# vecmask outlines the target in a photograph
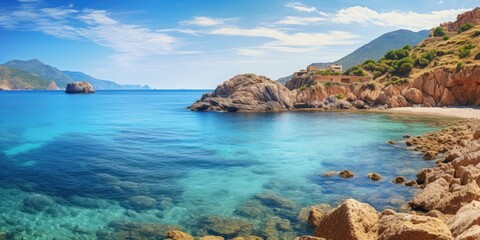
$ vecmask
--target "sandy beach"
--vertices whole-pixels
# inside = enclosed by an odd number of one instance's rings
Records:
[[[469,119],[480,119],[480,108],[466,107],[450,107],[446,108],[438,107],[404,107],[400,108],[392,108],[384,111],[394,113],[403,113],[414,114],[434,116],[441,116],[458,118]]]

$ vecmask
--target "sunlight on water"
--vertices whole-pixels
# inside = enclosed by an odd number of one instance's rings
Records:
[[[201,91],[101,91],[92,95],[67,95],[60,92],[0,92],[0,113],[1,117],[0,158],[3,170],[0,174],[0,229],[16,237],[39,238],[121,239],[126,235],[142,236],[146,229],[164,234],[168,224],[176,225],[193,234],[223,234],[214,224],[253,224],[249,233],[264,237],[286,238],[311,231],[297,217],[301,209],[317,203],[335,204],[350,196],[371,204],[378,209],[397,208],[411,197],[413,189],[392,184],[389,180],[400,174],[412,179],[420,168],[434,164],[422,160],[421,155],[405,150],[403,142],[394,145],[386,144],[388,140],[401,141],[404,134],[416,135],[436,129],[437,119],[418,118],[414,119],[391,115],[348,113],[296,112],[274,113],[201,113],[188,111],[185,107],[202,95]],[[353,170],[356,175],[352,180],[321,176],[325,171]],[[365,175],[374,171],[380,173],[386,180],[372,183]],[[273,222],[289,222],[288,227],[269,229]],[[238,233],[224,233],[224,236],[232,236]]]

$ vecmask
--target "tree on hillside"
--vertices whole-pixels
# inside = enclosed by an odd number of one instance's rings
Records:
[[[446,33],[444,28],[440,26],[438,27],[436,27],[433,32],[433,36],[436,37],[441,37],[446,36]]]

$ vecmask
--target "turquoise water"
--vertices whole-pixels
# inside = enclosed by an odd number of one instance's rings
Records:
[[[169,225],[175,225],[193,234],[222,234],[228,237],[240,234],[234,230],[218,228],[218,224],[233,225],[241,223],[249,226],[248,234],[287,240],[296,234],[312,232],[296,217],[302,208],[318,203],[336,204],[343,199],[352,197],[369,203],[378,209],[397,208],[410,198],[414,189],[392,184],[389,180],[400,174],[413,179],[416,171],[433,163],[424,161],[417,153],[406,151],[403,144],[388,145],[387,140],[401,140],[404,134],[416,135],[436,129],[436,120],[372,114],[323,112],[244,113],[213,113],[191,112],[185,108],[205,91],[102,91],[89,95],[68,95],[58,91],[33,91],[7,92],[0,92],[0,160],[2,168],[0,172],[0,229],[15,238],[38,239],[126,239],[133,236],[153,237]],[[357,175],[352,179],[321,176],[324,172],[350,169]],[[386,180],[372,183],[365,175],[372,171],[381,173]]]

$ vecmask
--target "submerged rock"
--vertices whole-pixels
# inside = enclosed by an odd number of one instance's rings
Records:
[[[156,200],[153,198],[146,196],[134,196],[127,199],[125,207],[130,208],[136,210],[146,210],[154,208],[156,205]]]
[[[174,230],[181,231],[181,228],[177,226],[167,225],[156,223],[142,223],[126,221],[114,221],[109,223],[108,227],[113,228],[114,232],[106,239],[166,239],[168,231]]]
[[[91,93],[95,93],[95,91],[93,87],[90,83],[83,81],[85,82],[77,82],[67,83],[65,93],[73,94],[80,93],[86,94]]]
[[[37,213],[43,211],[45,211],[54,205],[55,203],[51,198],[45,195],[39,194],[36,194],[29,196],[23,200],[23,208],[22,210],[29,213]]]
[[[209,233],[216,235],[227,236],[225,237],[245,236],[249,236],[253,229],[253,224],[249,222],[243,220],[232,218],[228,218],[216,216],[209,216],[205,221],[205,227]]]
[[[194,238],[190,235],[184,232],[175,230],[171,230],[167,232],[167,237],[172,240],[194,240]]]

